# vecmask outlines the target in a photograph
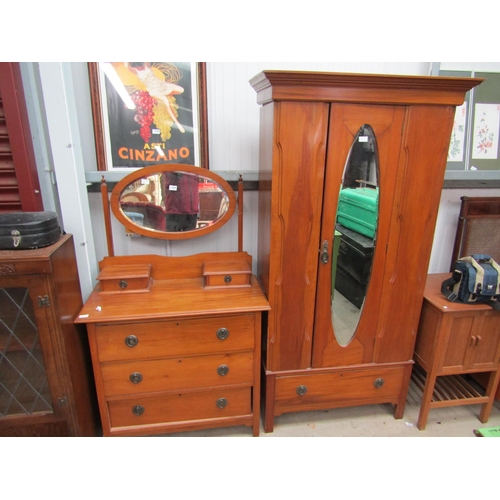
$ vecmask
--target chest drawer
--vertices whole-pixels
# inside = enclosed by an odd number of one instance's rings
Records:
[[[224,387],[219,389],[213,389],[202,391],[152,396],[140,396],[132,397],[126,400],[108,401],[110,423],[112,428],[131,426],[136,426],[192,420],[220,418],[251,414],[251,387],[230,388]]]
[[[107,397],[112,396],[201,388],[213,386],[245,384],[251,385],[253,381],[253,351],[239,353],[164,359],[158,360],[109,363],[101,365],[101,369],[104,385],[104,392]]]
[[[157,358],[224,352],[252,350],[254,345],[254,315],[238,315],[211,318],[119,324],[97,325],[96,330],[96,338],[100,362],[112,361]]]

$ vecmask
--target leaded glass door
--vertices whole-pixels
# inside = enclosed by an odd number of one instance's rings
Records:
[[[30,425],[36,424],[37,419],[46,422],[51,420],[51,416],[57,418],[58,409],[53,396],[58,393],[58,382],[53,360],[54,356],[49,327],[49,317],[50,305],[43,276],[30,276],[2,277],[0,281],[0,424],[22,417],[27,417]]]

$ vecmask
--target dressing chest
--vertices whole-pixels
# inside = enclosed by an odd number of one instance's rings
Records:
[[[181,257],[153,255],[115,256],[110,244],[110,254],[99,263],[98,284],[76,319],[76,323],[86,324],[104,436],[152,435],[209,428],[242,425],[251,427],[254,437],[259,434],[260,412],[260,380],[261,322],[270,306],[255,276],[251,275],[252,257],[240,248],[238,252],[210,252]],[[146,236],[168,239],[192,238],[211,232],[231,217],[235,207],[235,197],[227,183],[215,174],[196,167],[183,165],[165,165],[144,168],[129,175],[114,187],[111,199],[113,212],[129,230]],[[216,183],[220,208],[210,221],[205,219],[193,230],[182,232],[166,232],[152,222],[138,226],[133,221],[127,205],[121,199],[146,183],[152,187],[161,185],[163,175],[172,172],[179,176],[191,176],[189,184],[202,192],[207,183]],[[155,206],[160,210],[165,202],[158,198]],[[200,214],[205,210],[201,203]]]
[[[254,436],[259,434],[261,320],[262,314],[269,306],[254,275],[247,287],[205,288],[202,273],[203,264],[215,259],[236,257],[218,253],[179,258],[148,256],[116,257],[104,259],[101,267],[142,263],[152,264],[152,284],[150,291],[124,294],[100,293],[100,284],[89,298],[76,321],[87,325],[104,436],[158,434],[222,426],[243,425],[252,427]],[[243,252],[240,257],[242,263],[250,262],[250,257]]]

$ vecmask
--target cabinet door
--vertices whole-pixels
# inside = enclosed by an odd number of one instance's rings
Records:
[[[398,189],[398,164],[405,108],[400,106],[350,105],[333,104],[331,108],[327,162],[321,233],[321,245],[318,262],[318,279],[313,351],[313,367],[341,366],[371,362],[380,304],[391,216]],[[336,264],[335,252],[342,251],[342,245],[338,251],[339,232],[335,232],[339,202],[339,193],[343,180],[345,167],[354,149],[353,141],[366,142],[366,137],[358,136],[358,131],[366,125],[370,127],[375,138],[378,161],[378,212],[373,254],[364,302],[361,307],[339,293],[335,286],[332,269]],[[342,340],[340,332],[351,321],[350,334]],[[341,307],[335,306],[342,299]],[[345,320],[341,326],[340,319]]]
[[[69,435],[64,410],[66,404],[57,372],[57,365],[54,351],[55,347],[52,337],[49,314],[50,301],[46,283],[42,276],[18,276],[0,278],[0,435],[23,436],[48,436]]]
[[[495,314],[488,315],[480,314],[466,314],[466,315],[454,317],[450,323],[448,337],[440,374],[446,374],[493,370],[497,368],[500,352],[500,324]]]
[[[448,338],[446,342],[446,348],[442,362],[441,374],[461,373],[466,372],[471,362],[471,357],[475,352],[473,348],[475,343],[471,337],[474,323],[478,318],[470,315],[452,317],[449,321],[449,325],[447,329]]]
[[[500,343],[500,322],[496,313],[491,315],[483,316],[475,318],[475,327],[471,336],[469,349],[470,355],[467,368],[471,370],[493,370],[498,366]]]

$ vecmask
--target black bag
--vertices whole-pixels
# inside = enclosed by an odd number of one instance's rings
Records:
[[[459,301],[465,303],[481,303],[489,305],[500,312],[500,266],[487,254],[473,254],[475,255],[460,258],[455,262],[452,277],[442,282],[441,292],[452,302]]]
[[[41,212],[16,212],[0,214],[0,250],[11,250],[34,249],[51,245],[57,241],[63,233],[59,225],[56,212],[43,211]]]

